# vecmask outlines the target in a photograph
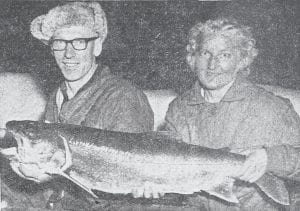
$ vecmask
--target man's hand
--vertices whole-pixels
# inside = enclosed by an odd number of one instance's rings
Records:
[[[241,181],[242,180],[252,183],[256,181],[266,173],[267,163],[267,153],[265,149],[261,148],[260,149],[256,149],[246,150],[239,152],[239,153],[247,156],[246,160],[243,166],[242,167],[240,174],[238,177]]]

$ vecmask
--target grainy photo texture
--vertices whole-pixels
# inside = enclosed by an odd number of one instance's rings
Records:
[[[300,82],[299,59],[299,2],[295,0],[262,0],[188,1],[170,0],[142,1],[135,0],[101,1],[1,0],[0,5],[0,120],[1,210],[160,210],[164,211],[195,210],[207,211],[300,210]]]

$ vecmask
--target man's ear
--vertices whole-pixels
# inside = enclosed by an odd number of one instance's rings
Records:
[[[240,70],[245,68],[249,62],[248,58],[246,57],[242,57],[239,62],[237,68]]]
[[[192,71],[194,71],[195,61],[195,57],[193,53],[188,53],[186,57],[186,61],[189,66],[190,67]]]
[[[101,38],[97,38],[95,41],[94,52],[94,56],[97,57],[101,54],[102,50],[102,48],[103,40]]]

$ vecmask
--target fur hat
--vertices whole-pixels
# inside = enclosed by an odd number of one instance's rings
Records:
[[[97,33],[102,40],[106,39],[107,33],[107,22],[105,14],[101,7],[99,3],[95,2],[73,2],[60,6],[58,6],[50,10],[47,14],[36,17],[31,23],[31,32],[34,37],[38,39],[47,44],[57,29],[73,26],[83,26],[88,28]]]

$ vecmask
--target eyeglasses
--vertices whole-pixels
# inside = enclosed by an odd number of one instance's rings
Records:
[[[79,38],[71,40],[55,39],[50,40],[49,42],[49,46],[50,46],[52,50],[57,51],[61,51],[65,50],[68,43],[71,43],[72,47],[76,50],[85,50],[87,47],[88,42],[89,42],[98,38],[99,37],[93,37],[89,38]]]

